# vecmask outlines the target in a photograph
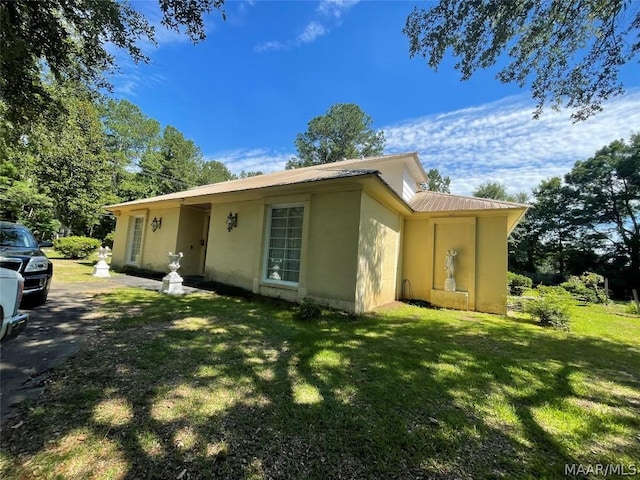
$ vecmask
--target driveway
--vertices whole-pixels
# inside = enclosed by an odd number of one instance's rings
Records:
[[[46,388],[51,370],[60,365],[79,351],[88,339],[90,334],[100,328],[100,313],[95,310],[92,298],[95,294],[124,286],[139,287],[158,291],[162,282],[153,280],[125,275],[115,276],[102,282],[80,283],[56,283],[55,276],[46,304],[29,310],[30,318],[27,328],[18,337],[2,344],[0,348],[0,423],[16,414],[16,410],[11,408],[24,400],[37,398]],[[191,292],[197,290],[185,286],[185,291]]]

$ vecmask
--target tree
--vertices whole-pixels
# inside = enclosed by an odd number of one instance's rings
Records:
[[[35,124],[27,140],[27,147],[34,161],[28,167],[27,178],[39,185],[41,192],[47,194],[53,201],[56,218],[75,233],[89,235],[104,213],[101,207],[116,200],[110,190],[110,169],[105,149],[105,140],[98,107],[94,103],[89,92],[82,86],[57,86],[48,92],[57,101],[64,105],[65,114],[59,119],[59,128],[51,131],[45,123]]]
[[[117,67],[115,57],[110,51],[114,47],[124,51],[136,62],[149,60],[139,46],[140,41],[145,40],[155,43],[154,28],[145,17],[128,3],[115,0],[43,0],[36,2],[25,0],[2,0],[0,6],[0,99],[8,105],[7,119],[16,125],[25,125],[41,112],[55,113],[64,104],[50,94],[42,72],[49,72],[57,83],[69,80],[98,88],[109,85],[103,74]],[[224,0],[194,0],[187,2],[171,0],[158,0],[162,16],[161,22],[165,27],[178,31],[183,27],[192,41],[196,42],[205,38],[203,16],[215,9],[222,11]]]
[[[145,185],[145,178],[135,173],[139,169],[141,160],[145,156],[156,149],[160,141],[160,125],[157,121],[146,116],[137,106],[126,100],[114,100],[110,99],[102,105],[102,120],[105,136],[105,146],[111,171],[111,189],[122,202],[144,197],[148,189]]]
[[[638,32],[640,28],[640,3],[629,0],[587,0],[499,1],[440,0],[437,4],[427,10],[415,8],[408,17],[403,31],[410,40],[410,57],[421,55],[433,69],[440,65],[449,48],[458,60],[456,67],[461,73],[463,80],[467,80],[478,70],[492,66],[506,55],[510,62],[496,75],[502,83],[515,83],[522,87],[530,82],[532,95],[537,104],[534,116],[538,117],[548,102],[556,109],[563,105],[577,109],[573,114],[574,120],[583,120],[601,109],[602,102],[624,90],[618,76],[621,66],[632,61],[640,51]]]
[[[504,185],[498,182],[487,181],[479,185],[471,194],[476,197],[491,199],[507,201],[509,196]]]
[[[450,193],[450,186],[451,180],[449,176],[443,177],[437,169],[430,169],[427,173],[428,180],[426,184],[427,190],[437,192],[446,193]]]
[[[203,162],[202,153],[192,140],[186,139],[180,131],[172,126],[167,126],[164,130],[157,149],[145,153],[140,161],[140,168],[139,175],[147,188],[145,196],[160,195],[180,191],[200,185],[200,179]]]
[[[207,161],[202,163],[198,180],[198,185],[204,185],[216,183],[231,180],[236,178],[222,162],[216,161]]]
[[[357,104],[334,104],[326,114],[314,118],[309,122],[307,132],[297,134],[295,142],[298,154],[298,158],[292,158],[285,167],[289,169],[334,162],[344,159],[381,155],[383,151],[385,141],[383,131],[376,132],[371,128],[372,119],[362,111]]]
[[[595,156],[586,160],[576,162],[570,173],[566,175],[567,184],[574,190],[577,204],[576,220],[586,227],[589,232],[597,238],[607,239],[610,256],[623,255],[627,260],[631,278],[636,286],[640,285],[640,134],[633,134],[628,144],[622,140],[617,140],[596,152]]]

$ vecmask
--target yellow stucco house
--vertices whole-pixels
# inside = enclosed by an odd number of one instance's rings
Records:
[[[180,192],[107,206],[117,219],[112,260],[114,266],[130,266],[163,272],[167,271],[167,252],[184,252],[180,274],[185,275],[202,275],[205,279],[239,287],[263,295],[297,301],[307,297],[325,305],[348,311],[363,312],[403,297],[424,300],[438,306],[495,313],[506,313],[507,240],[510,233],[525,213],[527,205],[424,191],[419,186],[428,179],[417,154],[409,153],[344,161],[203,186]]]

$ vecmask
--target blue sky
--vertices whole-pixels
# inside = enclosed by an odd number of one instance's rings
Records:
[[[295,154],[295,134],[305,131],[311,118],[325,113],[334,103],[356,103],[373,119],[375,128],[384,130],[387,141],[385,153],[417,151],[426,169],[437,168],[452,179],[452,193],[468,194],[483,181],[501,181],[511,192],[530,191],[543,179],[568,172],[575,161],[590,157],[597,149],[618,138],[629,138],[631,133],[640,132],[640,70],[637,63],[626,66],[621,75],[628,93],[607,103],[603,112],[585,122],[573,124],[568,113],[546,110],[541,120],[532,120],[534,105],[527,90],[495,80],[496,68],[480,72],[464,83],[448,57],[435,72],[420,58],[409,59],[407,38],[400,32],[414,5],[427,6],[422,2],[335,0],[311,1],[226,1],[226,22],[216,13],[207,18],[207,40],[194,46],[186,36],[158,28],[158,47],[145,47],[153,62],[136,66],[122,57],[121,72],[112,77],[115,98],[126,98],[163,125],[174,125],[201,148],[205,158],[224,162],[235,173],[245,170],[273,171],[283,169],[287,160]],[[157,2],[133,2],[134,6],[158,23]]]

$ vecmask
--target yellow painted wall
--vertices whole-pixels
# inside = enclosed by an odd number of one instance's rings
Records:
[[[402,220],[398,214],[393,212],[363,192],[361,201],[356,294],[356,311],[369,311],[377,306],[396,300],[396,292],[400,246],[400,239]]]
[[[249,290],[253,290],[254,278],[258,275],[260,268],[260,258],[263,240],[263,214],[264,206],[261,201],[248,201],[217,204],[212,204],[205,273],[206,279],[240,287]],[[238,226],[227,232],[226,220],[229,213],[238,214]]]
[[[206,247],[200,243],[204,242],[203,234],[203,225],[209,212],[197,207],[183,206],[180,209],[180,215],[176,246],[177,252],[183,252],[184,256],[181,261],[181,266],[179,273],[183,275],[197,275],[202,273],[202,252]]]
[[[476,283],[476,310],[485,312],[502,314],[506,314],[506,293],[508,258],[507,216],[489,217],[478,218],[477,226]]]
[[[131,226],[131,218],[141,215],[145,216],[142,241],[142,249],[139,266],[136,267],[161,272],[168,271],[168,263],[167,252],[176,252],[176,240],[179,218],[179,208],[167,208],[165,209],[158,209],[123,211],[117,218],[112,259],[112,265],[121,267],[127,265],[126,259],[129,239],[129,230]],[[162,218],[161,228],[153,232],[151,228],[151,223],[154,218]]]
[[[404,224],[403,237],[402,274],[401,276],[402,284],[400,295],[407,299],[416,299],[429,301],[432,282],[432,264],[433,260],[432,247],[432,238],[430,234],[430,225],[428,219],[406,219]]]
[[[319,193],[312,195],[310,203],[308,249],[305,255],[307,259],[305,275],[306,279],[306,295],[313,297],[326,304],[330,298],[333,302],[331,306],[353,310],[355,297],[361,191],[356,190],[347,192]]]
[[[169,272],[168,265],[169,261],[167,257],[168,252],[176,253],[176,239],[178,228],[180,213],[179,208],[171,208],[169,209],[150,209],[146,219],[142,245],[142,251],[140,268],[161,272]],[[162,223],[161,228],[153,232],[151,228],[151,223],[154,217],[158,218],[162,218]]]
[[[112,253],[111,265],[115,267],[122,267],[125,263],[125,259],[127,243],[127,238],[130,218],[128,214],[120,213],[116,218],[116,223]]]

